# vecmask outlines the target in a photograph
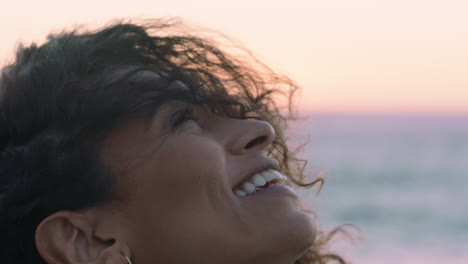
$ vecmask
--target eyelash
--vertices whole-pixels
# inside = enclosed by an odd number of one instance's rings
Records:
[[[179,126],[183,123],[190,120],[196,120],[195,116],[194,115],[193,107],[191,106],[187,106],[186,108],[179,110],[174,113],[171,118],[171,127],[174,128],[175,128]]]

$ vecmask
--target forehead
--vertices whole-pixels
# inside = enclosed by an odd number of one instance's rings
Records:
[[[137,72],[132,76],[132,80],[145,82],[146,81],[156,81],[161,80],[165,77],[161,74],[153,71],[147,70],[137,70]],[[189,90],[185,83],[179,80],[174,80],[168,84],[168,90],[187,91]],[[131,72],[136,69],[134,67],[130,67],[127,69],[122,70],[122,72],[116,74],[122,74],[124,75]]]
[[[151,112],[150,118],[140,117],[125,121],[112,131],[110,133],[104,141],[102,154],[105,159],[115,164],[119,164],[124,168],[128,160],[127,156],[135,157],[135,152],[142,153],[142,150],[154,147],[157,138],[160,138],[163,134],[161,131],[161,118],[167,116],[177,101],[169,95],[168,98],[164,99],[164,93],[160,94],[156,87],[149,96],[156,95],[159,99],[151,109],[155,110]],[[133,66],[129,66],[118,70],[111,74],[110,78],[121,78],[128,74],[130,79],[137,82],[146,83],[157,82],[162,80],[166,83],[167,79],[162,74],[152,71]],[[166,89],[173,92],[188,91],[190,90],[181,80],[174,80],[167,83]],[[124,149],[125,153],[120,152]]]

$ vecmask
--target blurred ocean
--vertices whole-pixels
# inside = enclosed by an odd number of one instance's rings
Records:
[[[349,223],[357,225],[362,232],[361,240],[339,242],[335,248],[355,263],[402,264],[431,263],[468,264],[468,116],[338,115],[310,115],[308,120],[294,122],[289,134],[292,144],[309,141],[299,156],[309,161],[307,168],[309,172],[323,172],[327,179],[323,189],[318,197],[314,191],[300,192],[308,207],[318,212],[318,224],[327,231],[340,224]]]

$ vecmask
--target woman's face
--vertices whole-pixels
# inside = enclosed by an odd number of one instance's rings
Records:
[[[117,226],[131,251],[132,260],[134,264],[153,263],[291,263],[300,256],[312,245],[316,235],[316,227],[312,218],[301,210],[298,198],[293,191],[264,191],[238,198],[232,189],[250,178],[255,174],[269,168],[274,168],[276,163],[266,156],[265,150],[274,138],[273,127],[264,121],[231,119],[218,116],[212,113],[204,106],[193,106],[193,119],[183,117],[188,105],[180,101],[172,101],[162,105],[149,124],[141,120],[134,120],[117,129],[105,142],[103,158],[107,164],[116,170],[118,176],[117,193],[121,199],[117,210],[108,215],[109,224]]]

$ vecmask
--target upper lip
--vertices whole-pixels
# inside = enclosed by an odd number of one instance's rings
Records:
[[[233,187],[234,188],[238,186],[242,183],[246,181],[255,175],[255,174],[260,173],[266,170],[271,169],[275,170],[279,170],[279,166],[277,161],[270,159],[256,167],[253,168],[240,179]]]

